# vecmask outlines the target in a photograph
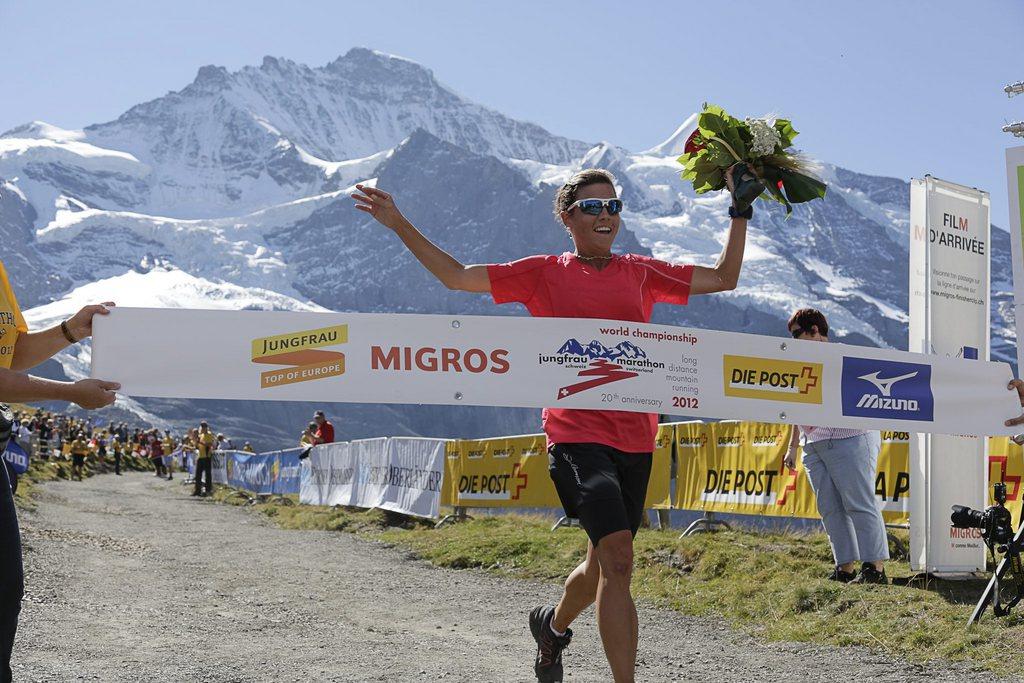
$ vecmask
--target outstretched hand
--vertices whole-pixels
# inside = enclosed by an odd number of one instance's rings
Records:
[[[350,195],[356,202],[355,208],[369,214],[380,223],[392,230],[396,230],[407,222],[395,203],[393,196],[381,190],[358,183],[355,188],[359,191]]]
[[[1008,390],[1016,390],[1023,409],[1024,407],[1024,380],[1018,379],[1013,379],[1008,386]],[[1012,426],[1024,424],[1024,413],[1022,415],[1006,421],[1004,426]]]
[[[107,301],[102,304],[89,305],[84,307],[67,320],[67,325],[71,333],[78,341],[89,337],[93,334],[93,317],[96,315],[105,315],[109,314],[109,309],[114,307],[115,303]]]

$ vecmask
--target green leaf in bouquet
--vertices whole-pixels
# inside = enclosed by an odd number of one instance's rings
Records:
[[[707,173],[698,173],[694,180],[694,189],[697,194],[703,194],[712,191],[722,190],[725,186],[724,174],[721,169],[716,168],[712,171]]]
[[[802,203],[825,197],[827,187],[825,183],[811,176],[785,169],[779,169],[782,183],[788,200],[793,203]]]
[[[764,199],[774,200],[785,206],[787,217],[792,213],[792,208],[791,204],[783,193],[780,186],[784,186],[782,175],[782,169],[773,166],[765,165],[762,170],[762,177],[765,183],[766,191],[761,197]]]
[[[786,119],[777,119],[775,123],[775,128],[780,136],[780,151],[784,150],[791,146],[794,138],[799,134],[792,126],[791,122]]]

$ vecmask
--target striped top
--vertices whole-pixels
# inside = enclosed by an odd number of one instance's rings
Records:
[[[800,425],[800,430],[805,440],[805,444],[813,443],[821,441],[847,439],[867,434],[867,431],[861,429],[807,426]]]

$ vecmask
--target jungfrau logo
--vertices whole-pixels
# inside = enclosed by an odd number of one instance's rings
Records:
[[[263,372],[259,375],[261,389],[299,382],[309,381],[342,375],[345,371],[345,356],[343,352],[322,350],[322,347],[334,346],[348,342],[348,325],[338,325],[329,327],[288,333],[254,339],[251,343],[251,359],[252,363],[281,365],[290,367]]]
[[[578,373],[578,377],[594,377],[588,380],[560,388],[556,400],[564,399],[577,393],[613,382],[637,377],[639,373],[624,371],[621,366],[604,360],[597,360],[592,363],[590,369],[582,370]]]
[[[643,349],[630,341],[623,341],[609,348],[596,339],[584,345],[575,338],[570,338],[560,346],[557,352],[552,355],[541,354],[538,358],[539,365],[553,364],[566,369],[579,369],[577,377],[588,378],[583,381],[561,387],[557,393],[556,400],[561,400],[583,391],[615,382],[636,377],[641,373],[650,374],[665,367],[664,363],[651,360]]]

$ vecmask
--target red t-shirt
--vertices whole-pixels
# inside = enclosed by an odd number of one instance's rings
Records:
[[[333,426],[330,422],[325,420],[325,422],[320,425],[316,433],[317,438],[321,440],[321,443],[333,443],[334,439],[334,430]]]
[[[568,252],[559,256],[541,255],[528,257],[510,263],[487,266],[494,303],[520,302],[536,317],[593,318],[649,323],[654,303],[688,304],[693,265],[676,265],[640,255],[615,255],[601,271],[587,265]],[[601,443],[625,452],[644,453],[653,451],[658,421],[658,415],[620,411],[545,408],[542,414],[543,428],[549,443]]]

